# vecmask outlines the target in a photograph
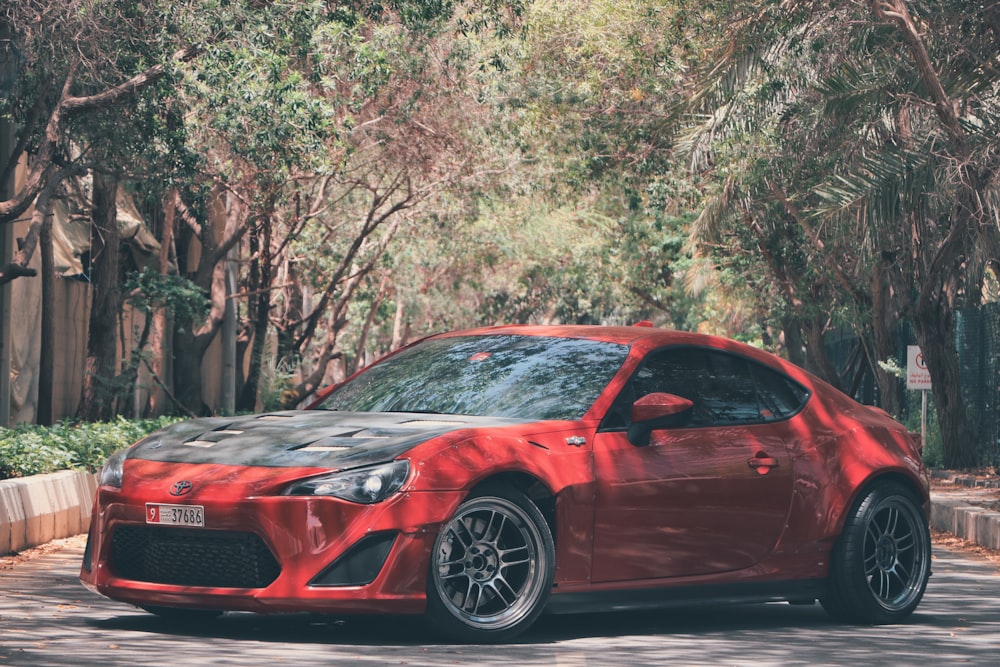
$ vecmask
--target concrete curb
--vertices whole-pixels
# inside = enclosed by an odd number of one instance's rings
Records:
[[[69,537],[89,530],[92,505],[97,488],[97,479],[93,473],[67,470],[49,474],[0,481],[0,555],[7,555],[60,538]]]
[[[947,497],[940,493],[934,493],[932,499],[931,526],[984,547],[1000,551],[1000,513],[972,504],[960,497]]]
[[[988,498],[981,493],[962,490],[933,490],[931,494],[931,527],[946,532],[984,547],[1000,551],[1000,512],[993,510],[987,501],[997,499],[995,495]]]

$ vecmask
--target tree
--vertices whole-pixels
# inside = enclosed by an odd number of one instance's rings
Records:
[[[675,129],[685,84],[685,70],[698,50],[693,24],[701,19],[697,13],[688,14],[681,3],[634,1],[585,3],[568,13],[563,2],[532,2],[525,16],[524,40],[501,49],[504,73],[489,83],[497,120],[490,140],[512,159],[501,183],[484,200],[479,234],[488,282],[483,280],[488,299],[478,305],[485,321],[634,322],[645,318],[684,327],[698,326],[689,314],[701,307],[682,290],[689,260],[679,242],[687,208],[695,192],[672,162]],[[507,245],[492,249],[491,231]]]
[[[31,155],[27,176],[11,198],[0,202],[0,225],[9,223],[25,212],[45,189],[57,187],[60,180],[89,166],[89,155],[73,147],[74,134],[95,114],[127,102],[161,82],[177,64],[191,60],[201,51],[197,45],[158,31],[164,26],[146,21],[162,3],[151,0],[147,6],[122,7],[113,2],[81,2],[13,0],[6,4],[0,19],[13,38],[3,44],[18,68],[13,85],[0,100],[0,113],[13,120],[17,134],[12,153],[0,169],[0,178],[6,179],[26,152]],[[33,273],[27,266],[37,242],[40,225],[33,223],[21,249],[11,264],[0,271],[0,283]],[[131,39],[122,42],[118,35],[127,32]]]
[[[51,285],[53,276],[48,245],[50,201],[65,180],[93,170],[94,201],[85,205],[94,209],[94,228],[103,231],[93,237],[95,283],[84,390],[79,413],[90,419],[107,419],[115,408],[117,361],[114,324],[121,309],[119,254],[114,195],[120,181],[157,170],[162,174],[162,165],[151,165],[159,156],[157,146],[171,146],[172,140],[159,124],[169,113],[169,105],[158,104],[172,89],[173,68],[199,55],[202,35],[189,32],[190,7],[172,8],[170,3],[152,1],[122,5],[116,2],[33,2],[16,0],[6,4],[0,19],[13,38],[3,45],[12,54],[17,69],[12,86],[4,91],[0,112],[12,121],[17,131],[14,151],[0,168],[5,178],[27,154],[28,175],[10,199],[0,202],[0,224],[8,224],[34,205],[31,227],[12,263],[0,270],[0,283],[35,274],[27,265],[41,239],[43,260],[43,321],[39,421],[49,421],[51,369]]]
[[[740,20],[731,20],[730,45],[698,98],[707,117],[690,143],[701,165],[740,165],[740,184],[758,183],[749,200],[797,222],[816,265],[823,267],[834,290],[811,301],[831,312],[841,303],[862,336],[873,335],[872,362],[893,349],[897,318],[909,315],[932,373],[944,440],[946,466],[970,466],[977,460],[976,441],[961,398],[953,326],[956,309],[974,301],[983,265],[996,258],[997,212],[990,179],[996,168],[996,115],[997,35],[990,8],[970,12],[966,3],[907,4],[895,2],[829,6],[822,2],[769,3]],[[802,171],[799,165],[822,158],[821,168]],[[862,252],[840,252],[852,238]],[[756,159],[735,161],[733,155]]]
[[[977,438],[969,421],[962,392],[955,341],[954,315],[970,290],[973,304],[980,298],[984,263],[1000,263],[1000,201],[993,197],[991,181],[1000,164],[996,149],[999,117],[995,111],[998,99],[996,83],[1000,80],[1000,32],[986,31],[986,39],[954,46],[956,51],[943,54],[949,65],[959,64],[972,69],[968,73],[973,77],[972,95],[963,95],[961,90],[948,93],[926,42],[906,4],[898,0],[884,2],[869,0],[874,18],[891,23],[897,30],[925,89],[938,121],[932,132],[945,140],[945,168],[951,177],[951,199],[944,228],[939,232],[928,258],[914,313],[914,328],[934,383],[933,390],[945,443],[945,464],[954,467],[972,467],[978,463]],[[948,12],[935,16],[928,11],[928,20],[969,20],[964,2],[956,14]],[[917,221],[917,231],[937,231],[941,222]],[[963,126],[969,122],[987,131],[981,134],[979,128],[971,133]],[[995,10],[987,9],[983,18],[996,20]],[[976,257],[976,247],[987,250],[986,257]]]
[[[304,2],[270,6],[258,13],[256,27],[248,28],[237,48],[212,50],[188,68],[186,97],[197,111],[187,128],[194,145],[212,147],[202,167],[201,184],[225,204],[227,231],[222,242],[211,237],[208,222],[213,200],[192,191],[183,195],[190,215],[181,217],[188,223],[177,236],[181,270],[210,294],[214,305],[207,319],[177,339],[175,378],[188,394],[181,397],[192,411],[205,410],[200,392],[201,356],[218,332],[226,299],[219,271],[223,248],[243,246],[248,269],[239,294],[250,297],[242,314],[240,354],[249,356],[241,407],[249,410],[256,402],[267,330],[277,326],[281,362],[300,367],[297,385],[286,397],[290,404],[308,395],[325,373],[329,360],[340,355],[336,337],[348,325],[349,304],[400,226],[415,219],[405,213],[455,184],[476,179],[469,166],[476,154],[460,128],[476,119],[467,59],[470,40],[511,19],[499,10],[508,7],[516,18],[517,3],[454,5],[399,2],[377,7]],[[305,291],[317,292],[308,313],[300,309]],[[200,248],[197,268],[185,258],[194,247]],[[279,275],[287,280],[279,288],[274,281]],[[289,294],[288,307],[276,296]],[[305,278],[317,274],[314,285]]]
[[[91,254],[94,258],[90,278],[94,287],[88,331],[88,339],[84,383],[78,416],[89,421],[108,421],[113,417],[114,401],[108,400],[115,392],[99,385],[117,376],[116,334],[115,324],[121,305],[120,286],[120,239],[116,203],[119,184],[113,176],[109,178],[97,172],[94,177],[93,190],[93,216],[91,240]]]

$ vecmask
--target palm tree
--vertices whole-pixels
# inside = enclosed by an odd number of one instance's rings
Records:
[[[871,2],[841,6],[812,2],[769,4],[754,17],[732,22],[727,45],[694,101],[705,120],[692,130],[686,143],[693,164],[715,178],[717,193],[694,229],[695,240],[746,240],[746,229],[754,232],[768,271],[785,301],[814,339],[819,321],[808,322],[803,313],[843,313],[854,325],[872,362],[894,355],[899,318],[910,317],[934,381],[934,395],[943,435],[945,465],[966,468],[978,464],[978,446],[962,397],[954,339],[954,317],[958,308],[977,304],[986,267],[1000,261],[1000,199],[996,182],[1000,101],[1000,16],[995,8],[976,8],[959,1],[927,3]],[[885,375],[880,378],[884,399],[896,383]],[[740,248],[722,248],[721,256]]]

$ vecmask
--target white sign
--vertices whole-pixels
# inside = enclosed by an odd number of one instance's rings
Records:
[[[924,357],[918,346],[908,346],[907,351],[907,368],[906,372],[907,380],[907,389],[912,390],[929,390],[932,388],[930,375]]]

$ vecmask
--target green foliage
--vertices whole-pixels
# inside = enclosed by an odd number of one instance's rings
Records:
[[[766,343],[797,328],[842,325],[868,336],[874,306],[867,292],[880,262],[896,276],[919,276],[931,262],[914,251],[943,239],[966,164],[981,163],[984,174],[995,174],[999,124],[995,11],[981,4],[907,2],[961,118],[969,155],[955,155],[896,27],[873,18],[869,3],[600,0],[570,5],[556,0],[383,0],[372,2],[217,0],[9,0],[0,20],[10,27],[13,77],[0,93],[0,114],[15,121],[30,153],[42,140],[46,119],[72,66],[71,96],[94,95],[158,64],[165,76],[116,105],[72,117],[59,145],[74,147],[60,158],[98,164],[134,182],[155,231],[165,188],[177,188],[190,214],[175,236],[179,270],[190,278],[194,226],[209,233],[219,192],[227,193],[231,223],[270,232],[244,236],[236,297],[243,336],[259,321],[295,340],[321,294],[330,296],[314,337],[288,355],[295,363],[264,372],[259,399],[270,408],[310,364],[310,355],[330,342],[342,360],[366,359],[429,331],[503,322],[630,323],[641,319]],[[211,271],[200,271],[201,288],[184,278],[141,272],[126,287],[132,305],[145,312],[167,307],[180,334],[206,329]],[[984,209],[1000,209],[995,177],[981,195]],[[929,220],[925,234],[906,234],[908,220]],[[901,302],[920,291],[904,282],[892,291]],[[197,45],[198,56],[174,63],[171,53]],[[1000,299],[995,272],[982,298]],[[108,395],[127,387],[105,380]],[[178,359],[196,348],[175,347]],[[30,449],[49,456],[41,440]],[[970,267],[984,260],[969,252]]]
[[[926,439],[923,444],[923,461],[930,468],[944,468],[944,452],[940,427],[934,400],[928,400],[927,425]],[[922,391],[906,391],[907,406],[903,423],[911,433],[920,433],[922,426]]]
[[[47,473],[69,468],[93,471],[99,470],[108,455],[177,420],[171,417],[131,421],[119,417],[116,421],[105,423],[78,423],[62,422],[50,427],[23,425],[12,428],[0,428],[0,479]]]
[[[283,409],[287,392],[293,387],[294,371],[287,368],[293,364],[283,363],[267,364],[262,368],[259,391],[260,400],[263,412],[274,411]]]
[[[73,453],[54,444],[43,432],[36,428],[19,428],[17,429],[0,429],[0,479],[15,477],[22,477],[76,467],[77,463]]]
[[[130,293],[129,302],[144,313],[151,313],[160,308],[166,308],[172,313],[175,325],[183,329],[204,318],[210,305],[206,295],[192,282],[183,277],[171,274],[163,275],[149,267],[131,276],[125,286],[126,293]]]

